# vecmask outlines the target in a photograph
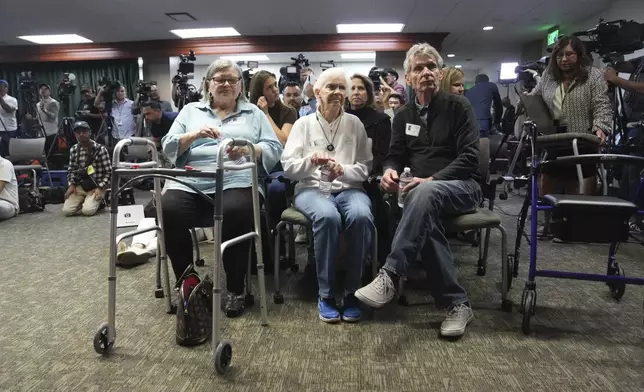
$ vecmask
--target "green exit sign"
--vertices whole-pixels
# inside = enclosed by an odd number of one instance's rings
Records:
[[[550,46],[552,45],[556,42],[559,35],[559,31],[558,29],[548,33],[547,40],[547,45]]]

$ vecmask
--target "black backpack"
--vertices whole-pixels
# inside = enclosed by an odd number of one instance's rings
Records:
[[[18,196],[19,200],[19,205],[20,213],[25,213],[40,212],[44,210],[45,206],[45,202],[43,197],[41,193],[32,189],[28,188],[19,188]]]

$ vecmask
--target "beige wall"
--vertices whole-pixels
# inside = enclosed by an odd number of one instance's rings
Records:
[[[162,57],[156,58],[143,58],[143,76],[145,81],[156,81],[161,99],[172,103],[171,90],[172,87],[171,82],[172,77],[176,74],[176,70],[171,70],[168,57]]]

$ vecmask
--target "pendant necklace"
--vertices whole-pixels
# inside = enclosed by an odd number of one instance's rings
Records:
[[[342,120],[342,118],[340,118],[336,127],[335,132],[330,126],[332,137],[332,138],[329,142],[329,138],[327,136],[323,126],[320,121],[319,115],[317,116],[316,116],[318,123],[320,126],[322,130],[324,136],[328,144],[327,143],[326,149],[330,152],[334,151],[335,147],[333,143]]]

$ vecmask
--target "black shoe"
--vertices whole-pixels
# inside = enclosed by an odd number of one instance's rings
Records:
[[[223,306],[223,310],[225,314],[228,318],[234,318],[238,317],[242,315],[244,310],[244,295],[238,295],[229,292],[226,297],[225,302]]]

